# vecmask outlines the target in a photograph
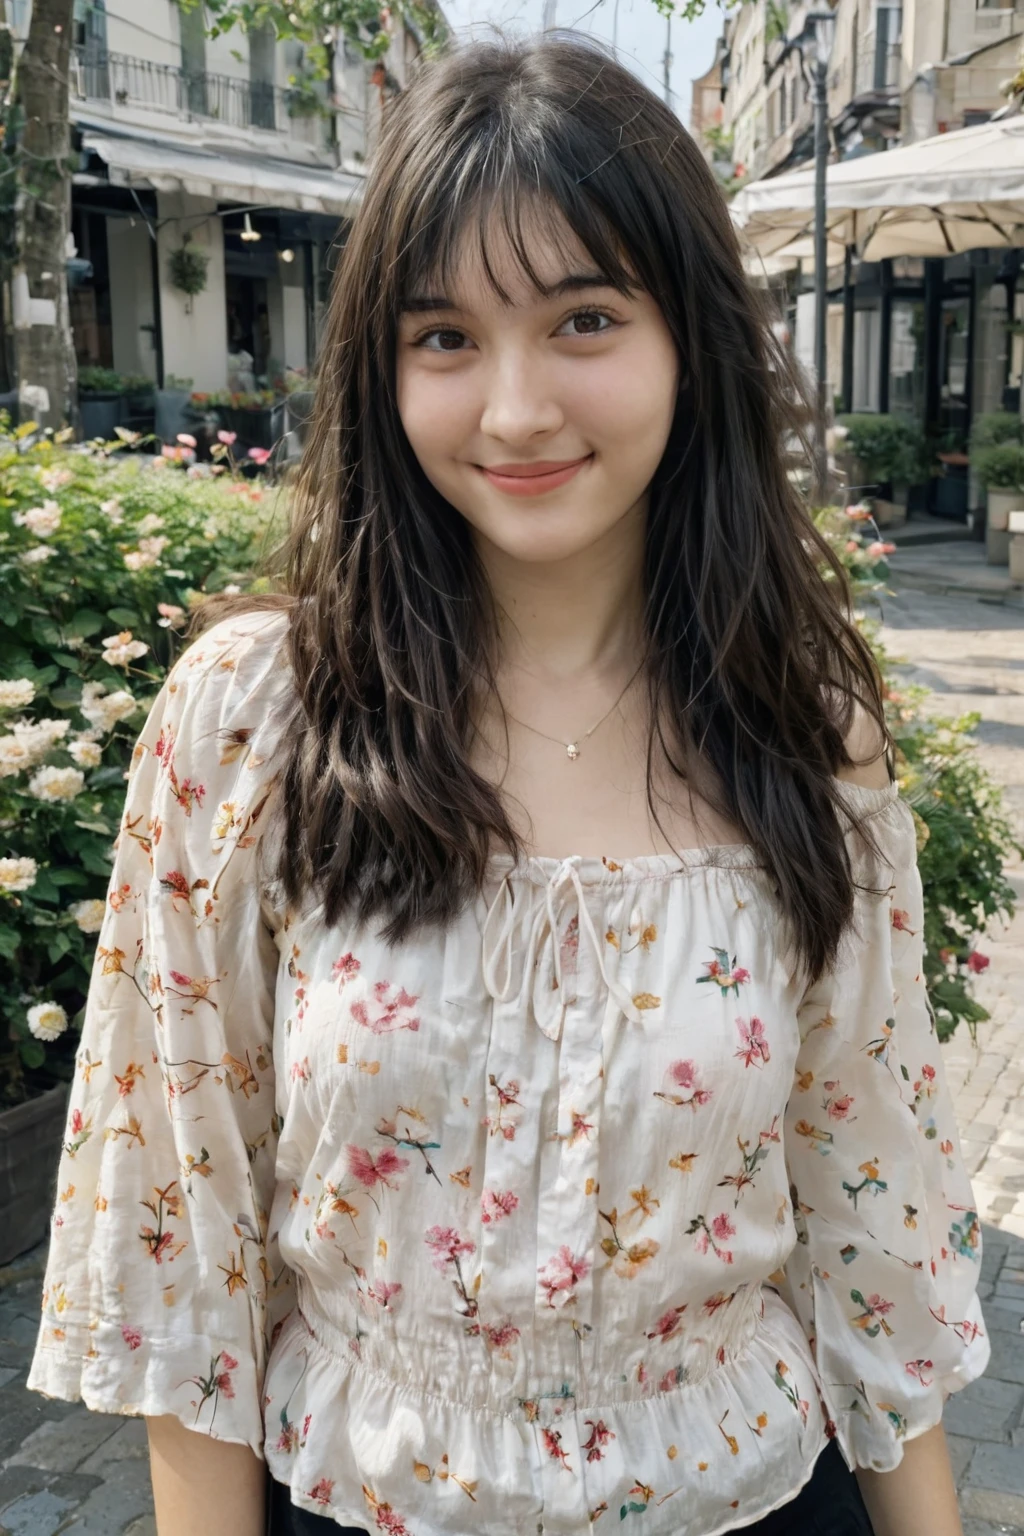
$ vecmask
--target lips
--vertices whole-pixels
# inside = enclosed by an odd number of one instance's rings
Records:
[[[478,466],[481,472],[493,486],[507,493],[519,496],[540,494],[566,483],[589,462],[591,454],[577,459],[557,461],[533,461],[529,463],[511,463],[492,466]]]

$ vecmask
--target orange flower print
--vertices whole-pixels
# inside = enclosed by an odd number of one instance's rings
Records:
[[[599,1212],[600,1218],[608,1224],[612,1234],[601,1241],[602,1250],[612,1263],[615,1273],[624,1279],[632,1279],[660,1251],[660,1245],[656,1240],[648,1238],[632,1244],[623,1242],[618,1229],[621,1221],[627,1218],[620,1218],[616,1208],[607,1213]]]
[[[745,968],[736,966],[736,956],[731,961],[727,950],[712,946],[714,960],[703,962],[707,974],[697,978],[696,984],[712,983],[719,988],[723,996],[731,992],[738,997],[740,985],[750,980],[750,972]]]
[[[114,1073],[114,1079],[118,1086],[118,1094],[123,1097],[129,1095],[134,1089],[137,1079],[144,1077],[144,1068],[134,1062],[129,1062],[122,1075]]]
[[[145,1208],[152,1212],[157,1222],[157,1227],[143,1226],[138,1233],[150,1256],[157,1264],[161,1264],[166,1256],[170,1262],[188,1246],[185,1240],[176,1245],[173,1230],[163,1228],[166,1219],[180,1219],[184,1214],[184,1204],[181,1195],[176,1192],[177,1181],[173,1180],[165,1189],[155,1188],[154,1193],[157,1199],[141,1201]]]
[[[414,1010],[419,998],[410,994],[401,986],[395,987],[387,980],[378,980],[373,986],[371,998],[363,998],[353,1002],[350,1009],[351,1015],[354,1020],[373,1034],[379,1036],[403,1031],[418,1032],[421,1020]]]
[[[865,1297],[859,1290],[851,1289],[850,1298],[863,1310],[851,1320],[852,1326],[862,1331],[870,1338],[875,1338],[881,1330],[890,1338],[893,1334],[893,1330],[886,1320],[886,1315],[893,1310],[894,1304],[876,1293]]]
[[[770,1052],[763,1022],[754,1015],[749,1021],[737,1017],[736,1022],[741,1044],[735,1055],[744,1062],[745,1067],[763,1067],[770,1059]]]
[[[671,1063],[668,1069],[668,1075],[679,1093],[657,1092],[652,1095],[676,1107],[685,1106],[694,1110],[707,1104],[712,1096],[712,1091],[704,1087],[701,1081],[699,1069],[692,1060],[686,1059]]]
[[[175,988],[169,988],[171,995],[181,998],[188,998],[195,1002],[208,1002],[214,1012],[218,1011],[217,1005],[208,995],[211,988],[219,982],[220,977],[191,977],[172,969],[169,973],[171,979],[175,984]],[[194,1012],[194,1008],[182,1008],[182,1014],[189,1015]]]
[[[551,1459],[559,1462],[564,1469],[571,1472],[572,1468],[568,1459],[568,1455],[561,1445],[562,1435],[560,1431],[545,1427],[542,1431],[542,1436],[545,1449]]]

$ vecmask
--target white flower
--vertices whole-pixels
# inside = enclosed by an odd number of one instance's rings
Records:
[[[129,570],[136,571],[154,566],[158,563],[158,558],[154,555],[141,550],[127,552],[123,557],[124,564]]]
[[[164,521],[163,517],[155,513],[148,514],[139,522],[137,530],[140,535],[147,535],[155,532],[164,526]]]
[[[0,680],[0,708],[14,708],[23,707],[31,702],[35,695],[35,684],[29,679],[11,679],[9,680]]]
[[[74,479],[73,474],[69,469],[58,467],[51,468],[39,468],[37,472],[38,478],[45,490],[51,493],[55,492],[65,485],[69,484]]]
[[[25,742],[12,735],[0,736],[0,778],[13,776],[33,765],[35,757]]]
[[[108,519],[109,523],[116,526],[122,522],[124,517],[123,509],[119,501],[115,498],[111,498],[100,503],[100,509]]]
[[[102,541],[102,534],[98,529],[90,527],[84,530],[84,534],[92,540],[96,542]]]
[[[185,570],[181,569],[176,569],[168,568],[164,571],[167,576],[180,579],[184,579],[187,574]]]
[[[55,803],[71,801],[81,792],[84,786],[84,775],[78,768],[49,766],[43,766],[28,784],[28,792],[36,798],[46,802]]]
[[[121,720],[135,713],[138,707],[135,697],[127,690],[117,690],[109,694],[104,693],[102,685],[93,680],[83,685],[80,707],[81,712],[94,728],[102,734],[106,734]]]
[[[36,537],[49,538],[60,525],[62,516],[61,509],[56,501],[48,500],[40,507],[35,507],[13,515],[13,522],[19,526],[26,526]]]
[[[102,899],[87,899],[75,903],[69,908],[70,914],[81,932],[88,934],[99,932],[102,926],[107,904]]]
[[[75,651],[81,648],[84,644],[84,637],[77,635],[64,636],[63,642],[64,648],[71,651]]]
[[[215,540],[220,534],[220,529],[217,521],[213,518],[209,518],[204,524],[202,528],[203,537],[211,541]]]
[[[221,590],[226,594],[237,594],[241,592],[240,586],[236,584],[228,584]]]
[[[59,553],[57,549],[43,545],[38,545],[20,555],[21,563],[28,565],[45,561]]]
[[[29,857],[0,857],[0,890],[15,892],[28,890],[35,882],[38,870],[37,862]]]
[[[68,1020],[65,1010],[55,1002],[50,1001],[35,1005],[27,1011],[27,1019],[30,1032],[36,1038],[48,1043],[57,1039],[67,1028]]]
[[[80,737],[70,743],[68,749],[76,764],[83,769],[98,767],[102,760],[102,751],[98,744],[90,739]]]
[[[124,630],[117,635],[106,639],[101,642],[104,648],[102,654],[105,661],[110,665],[127,667],[131,661],[145,654],[150,649],[147,643],[132,639],[132,631]]]
[[[139,549],[158,558],[170,541],[169,537],[164,535],[156,535],[139,539]]]

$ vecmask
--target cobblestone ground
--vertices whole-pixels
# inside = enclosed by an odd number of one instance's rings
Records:
[[[950,1401],[946,1416],[967,1536],[1024,1535],[1024,866],[1019,863],[1007,869],[1020,897],[1019,915],[979,946],[992,957],[977,992],[993,1019],[979,1028],[977,1048],[959,1036],[943,1050],[985,1228],[982,1292],[994,1356],[987,1376]],[[36,1333],[44,1246],[0,1274],[0,1536],[155,1536],[143,1422],[103,1416],[26,1392],[24,1380]],[[1003,784],[1024,838],[1024,592],[1011,590],[1002,573],[985,569],[980,545],[950,543],[900,549],[893,558],[893,593],[882,599],[883,636],[893,655],[905,658],[904,675],[937,690],[933,706],[942,713],[980,710],[979,747],[990,772]]]

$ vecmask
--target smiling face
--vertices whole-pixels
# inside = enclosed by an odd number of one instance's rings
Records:
[[[674,340],[656,302],[642,289],[626,295],[612,286],[567,227],[554,239],[548,221],[526,224],[530,265],[542,288],[535,287],[501,234],[488,241],[487,261],[509,303],[494,289],[477,242],[464,238],[447,293],[432,287],[409,294],[399,324],[396,365],[398,410],[410,444],[428,480],[466,519],[477,535],[513,558],[533,563],[566,559],[599,541],[627,516],[646,512],[646,493],[666,446],[675,408],[679,368]]]

